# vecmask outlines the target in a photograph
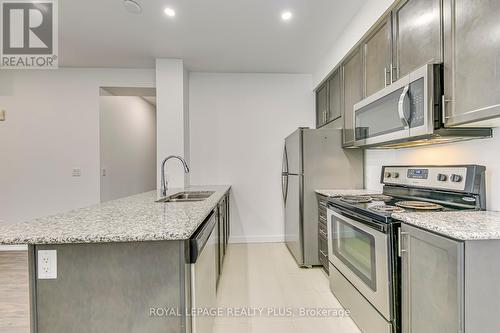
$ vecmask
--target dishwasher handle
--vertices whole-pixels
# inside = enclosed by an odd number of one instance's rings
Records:
[[[191,238],[189,241],[190,247],[190,263],[196,263],[197,259],[200,255],[209,239],[211,234],[216,226],[216,215],[213,211]]]

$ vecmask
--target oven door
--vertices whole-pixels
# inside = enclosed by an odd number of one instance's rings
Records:
[[[389,235],[383,230],[385,226],[369,221],[363,221],[362,218],[329,208],[328,214],[329,260],[370,303],[388,320],[392,320],[392,316],[390,300],[391,285],[390,272],[390,257]]]

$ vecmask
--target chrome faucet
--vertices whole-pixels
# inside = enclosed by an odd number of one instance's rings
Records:
[[[163,198],[164,196],[165,198],[168,187],[168,183],[165,176],[165,167],[166,163],[169,159],[173,158],[177,159],[181,161],[183,165],[185,173],[189,173],[190,170],[186,162],[182,157],[174,155],[170,155],[163,160],[161,166],[161,194]]]

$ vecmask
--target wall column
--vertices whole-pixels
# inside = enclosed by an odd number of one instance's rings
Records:
[[[161,189],[161,170],[160,165],[163,159],[169,155],[178,155],[184,157],[189,165],[189,119],[188,96],[188,72],[185,70],[182,59],[156,59],[156,81],[157,115],[157,179],[158,189]],[[189,176],[184,175],[184,169],[178,160],[172,160],[168,162],[166,174],[169,188],[180,188],[189,186]]]

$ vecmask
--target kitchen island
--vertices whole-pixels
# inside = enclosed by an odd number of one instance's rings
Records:
[[[217,256],[210,261],[214,272],[220,275],[221,256],[225,251],[225,246],[219,246],[220,242],[227,243],[229,186],[198,186],[185,189],[171,189],[166,196],[183,191],[213,191],[211,195],[204,200],[193,202],[156,202],[158,198],[156,191],[149,192],[24,223],[0,226],[0,245],[28,244],[31,327],[39,333],[76,332],[190,332],[192,323],[187,313],[191,307],[192,293],[190,238],[204,228],[208,219],[216,221],[217,244],[209,244],[217,249]],[[56,264],[55,275],[45,274],[39,251],[56,251]]]

